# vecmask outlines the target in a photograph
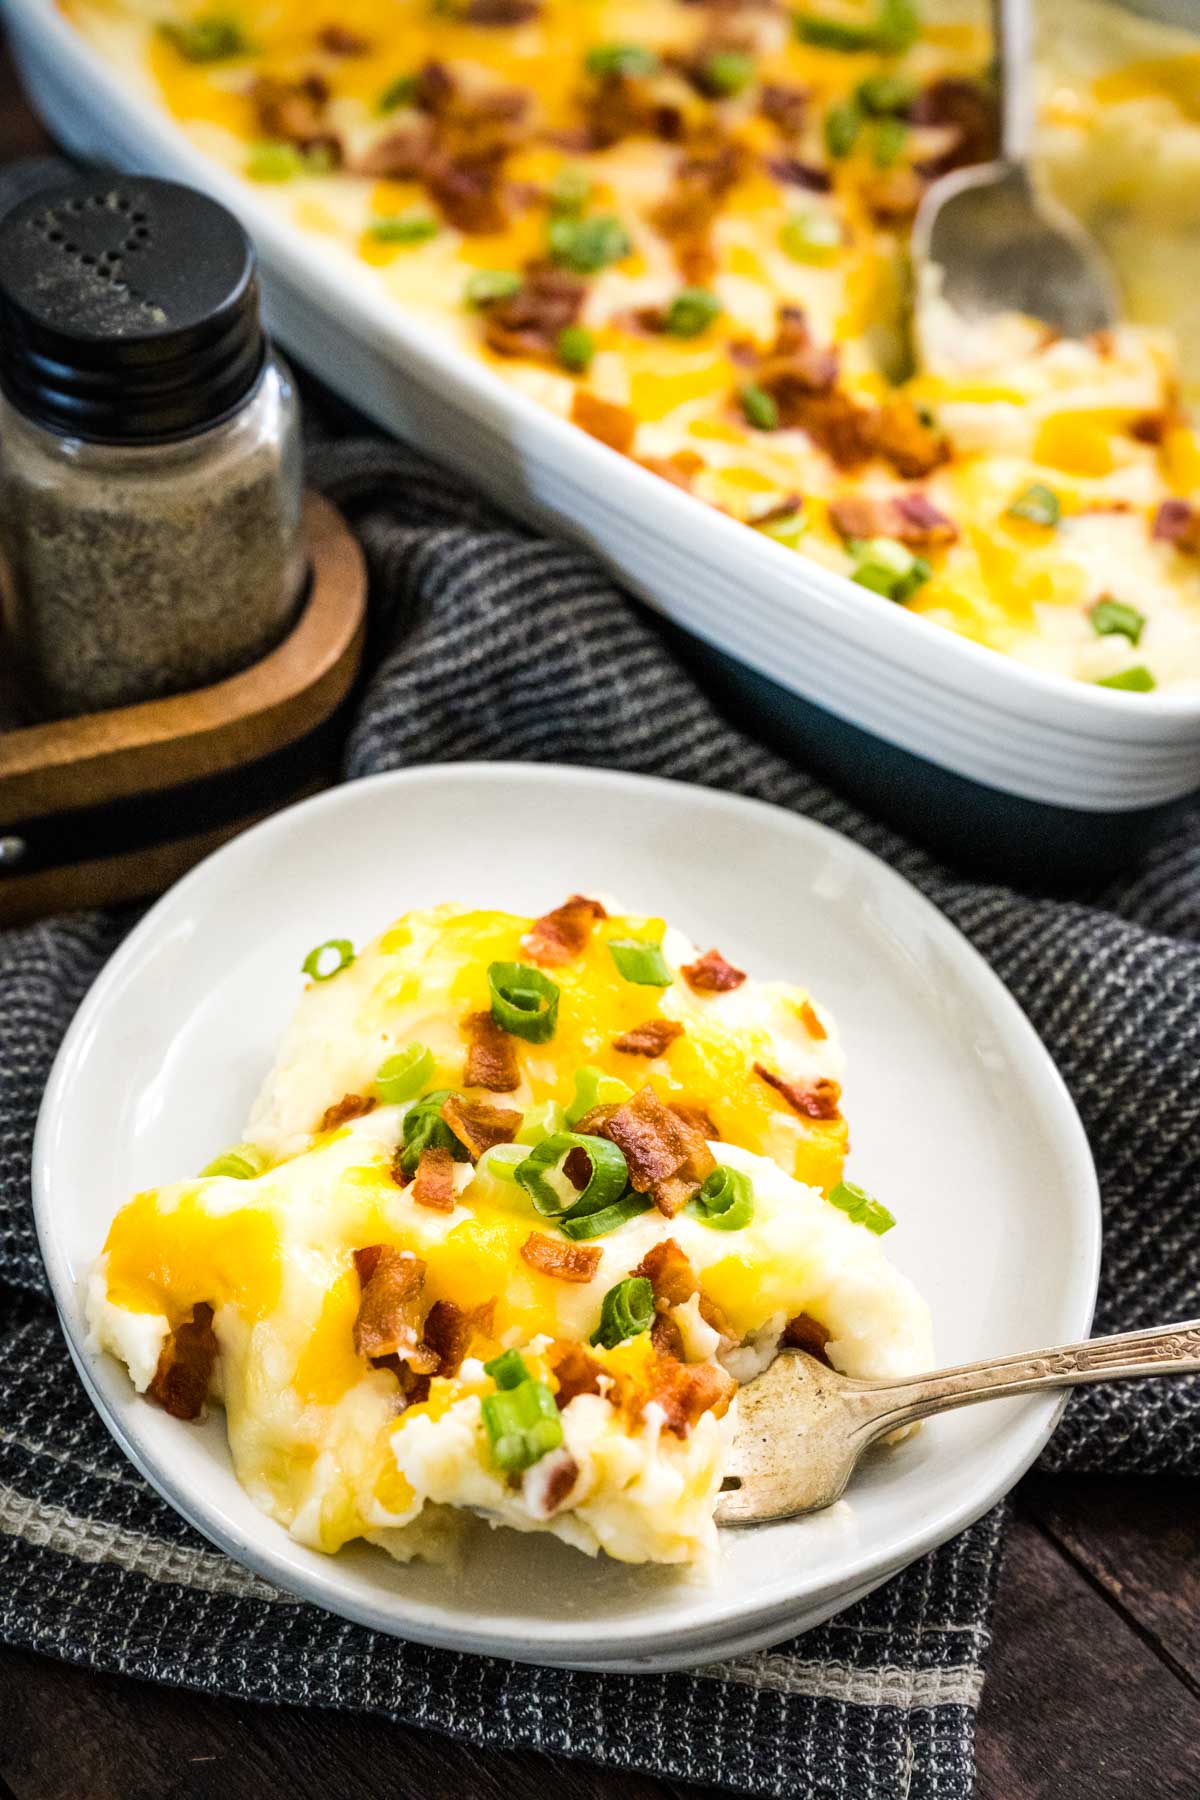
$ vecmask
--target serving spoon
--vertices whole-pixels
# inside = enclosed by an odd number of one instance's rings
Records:
[[[1031,0],[992,0],[1000,101],[1000,155],[997,160],[953,171],[935,181],[923,197],[914,222],[911,242],[915,303],[914,329],[918,350],[927,358],[928,345],[922,342],[922,309],[931,291],[938,291],[955,314],[971,321],[1014,311],[1039,320],[1065,336],[1080,337],[1115,324],[1119,310],[1112,273],[1094,241],[1073,216],[1034,184],[1030,165],[1034,134],[1033,59]],[[929,277],[933,269],[940,271],[940,288]]]
[[[768,1369],[738,1392],[739,1424],[714,1516],[720,1526],[749,1525],[823,1509],[841,1497],[863,1451],[878,1438],[932,1414],[990,1399],[1117,1379],[1200,1372],[1200,1319],[1051,1349],[996,1358],[910,1379],[879,1381],[845,1377],[804,1351],[783,1351]]]

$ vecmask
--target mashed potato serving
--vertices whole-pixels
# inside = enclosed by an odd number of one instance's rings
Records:
[[[138,1194],[117,1214],[89,1284],[93,1343],[123,1360],[138,1391],[183,1420],[221,1403],[237,1475],[255,1502],[301,1542],[329,1552],[362,1537],[400,1558],[447,1558],[472,1515],[630,1562],[696,1563],[715,1547],[713,1510],[737,1416],[736,1388],[792,1343],[855,1375],[905,1375],[933,1363],[928,1308],[885,1257],[880,1237],[895,1223],[883,1204],[843,1178],[842,1058],[831,1018],[802,988],[751,979],[714,949],[702,953],[660,919],[626,916],[579,895],[537,920],[446,905],[405,915],[362,951],[335,939],[305,960],[309,982],[240,1142],[194,1178]]]

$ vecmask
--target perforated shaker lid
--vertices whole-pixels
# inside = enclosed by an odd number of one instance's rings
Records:
[[[0,387],[17,410],[60,434],[101,442],[143,444],[188,437],[229,417],[255,386],[266,358],[254,252],[242,227],[225,208],[195,190],[162,180],[83,174],[69,183],[34,195],[0,219]]]

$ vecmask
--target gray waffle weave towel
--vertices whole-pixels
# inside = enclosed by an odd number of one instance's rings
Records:
[[[0,948],[0,1638],[48,1654],[212,1692],[379,1712],[495,1747],[528,1747],[771,1795],[848,1800],[965,1800],[972,1787],[972,1741],[1002,1525],[997,1512],[851,1610],[799,1640],[690,1675],[607,1677],[513,1666],[395,1643],[291,1601],[227,1560],[177,1519],[127,1465],[84,1399],[58,1334],[30,1224],[28,1187],[31,1132],[52,1056],[76,1005],[129,924],[127,917],[83,915],[8,934]],[[623,767],[739,791],[809,814],[882,854],[942,906],[1009,983],[1059,1063],[1089,1130],[1103,1179],[1108,1239],[1097,1330],[1146,1325],[1200,1311],[1200,1235],[1194,1225],[1200,1143],[1196,1073],[1200,1026],[1200,817],[1182,824],[1144,869],[1087,903],[1035,899],[956,877],[724,722],[585,550],[526,536],[434,468],[402,449],[363,440],[317,447],[312,473],[355,523],[369,551],[374,591],[373,673],[345,751],[346,777],[440,759],[510,757]],[[1179,1382],[1082,1393],[1046,1455],[1049,1468],[1200,1472],[1200,1387]]]

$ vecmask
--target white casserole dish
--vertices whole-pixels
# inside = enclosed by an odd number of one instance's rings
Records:
[[[1200,697],[1115,692],[1035,671],[917,617],[714,511],[536,405],[483,365],[405,317],[353,255],[281,221],[254,188],[202,154],[165,113],[123,84],[46,0],[0,0],[30,96],[61,141],[77,155],[192,183],[215,194],[239,215],[258,244],[271,323],[282,343],[328,385],[385,427],[463,472],[513,512],[587,541],[632,589],[687,633],[734,661],[718,671],[727,680],[741,668],[769,682],[734,688],[749,727],[802,737],[805,757],[907,824],[968,855],[985,847],[1012,873],[1022,861],[1042,875],[1067,876],[1127,858],[1182,799],[1200,788]]]

